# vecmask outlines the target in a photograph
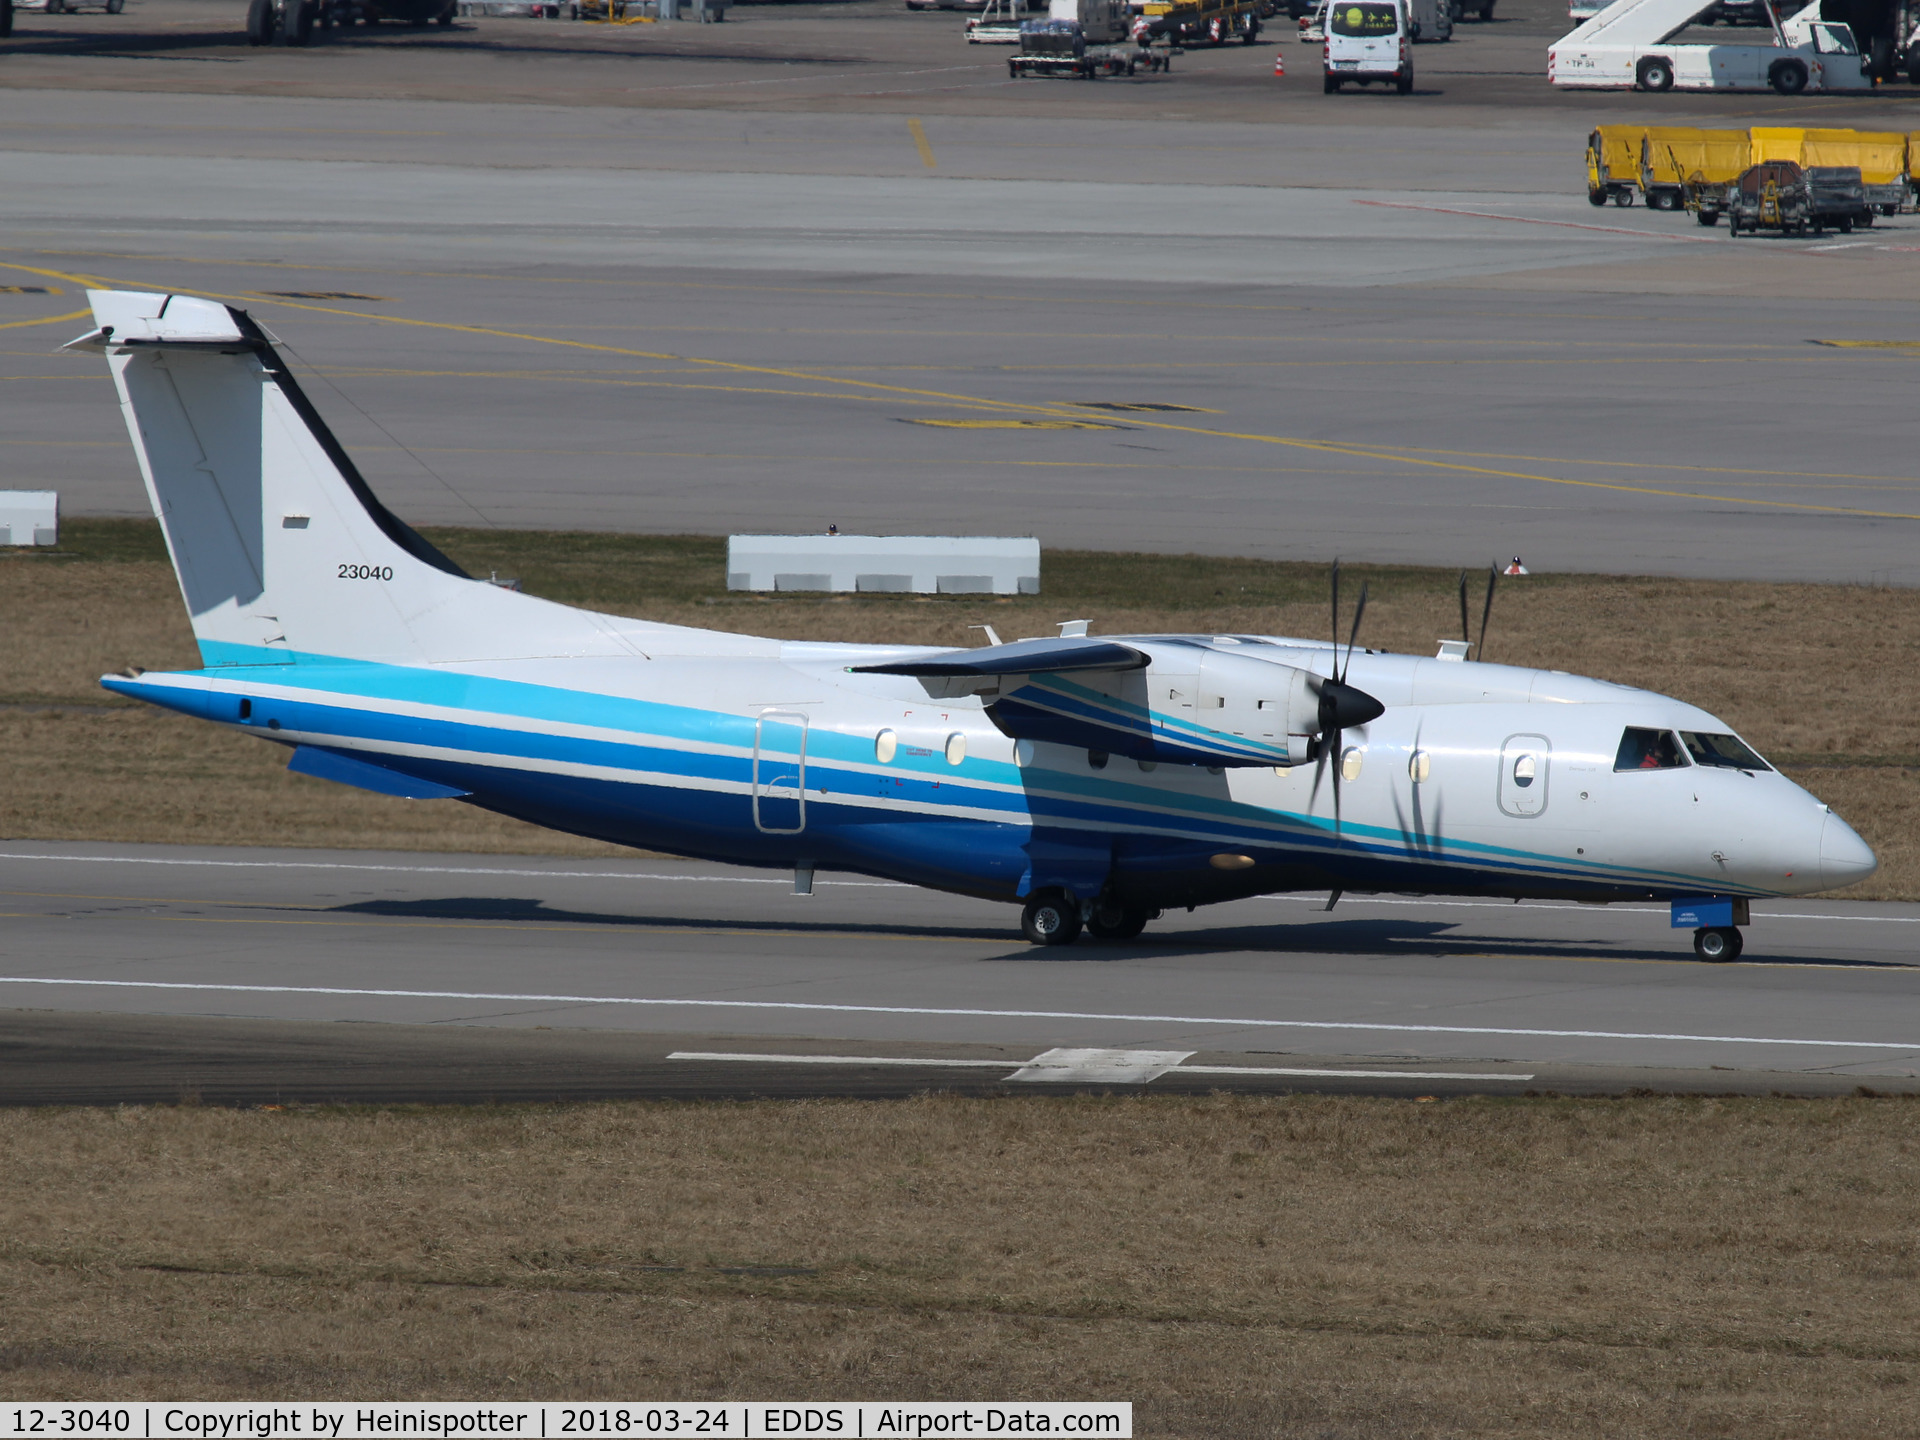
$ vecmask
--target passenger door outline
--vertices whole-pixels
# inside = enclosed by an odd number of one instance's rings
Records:
[[[1534,818],[1545,812],[1548,803],[1552,748],[1550,740],[1539,734],[1523,733],[1509,736],[1503,744],[1498,775],[1498,801],[1501,812],[1513,818]],[[1530,767],[1521,763],[1531,760]]]
[[[771,708],[763,710],[757,718],[752,763],[752,816],[755,828],[762,833],[777,835],[802,833],[806,825],[805,775],[809,716],[804,712]],[[798,729],[798,742],[792,755],[768,742],[778,739],[780,729]],[[775,734],[768,735],[769,722],[773,723]],[[790,818],[795,822],[790,825],[779,823]]]

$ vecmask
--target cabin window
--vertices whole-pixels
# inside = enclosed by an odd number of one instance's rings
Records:
[[[957,766],[963,762],[966,754],[966,738],[963,733],[955,732],[947,738],[944,749],[945,758],[950,765]]]
[[[897,735],[892,729],[883,729],[876,735],[875,746],[875,757],[877,762],[883,764],[890,763],[895,757],[897,749]]]
[[[1361,775],[1364,759],[1364,751],[1359,747],[1348,747],[1344,752],[1341,759],[1341,776],[1348,782],[1357,781]]]
[[[1627,727],[1617,752],[1614,770],[1619,771],[1652,770],[1683,768],[1688,763],[1673,732],[1648,728]]]
[[[1735,735],[1697,732],[1682,732],[1681,738],[1695,765],[1753,771],[1772,768]]]
[[[1428,780],[1430,773],[1430,754],[1424,751],[1416,751],[1409,757],[1408,770],[1410,780],[1415,783],[1422,783]]]
[[[1513,767],[1513,782],[1516,788],[1525,789],[1531,786],[1537,777],[1538,769],[1538,759],[1531,754],[1522,754],[1515,761]]]

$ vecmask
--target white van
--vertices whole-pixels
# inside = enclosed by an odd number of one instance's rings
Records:
[[[1407,12],[1401,0],[1332,0],[1325,20],[1324,93],[1337,93],[1348,80],[1366,85],[1393,80],[1399,93],[1410,94],[1413,84],[1412,40]]]

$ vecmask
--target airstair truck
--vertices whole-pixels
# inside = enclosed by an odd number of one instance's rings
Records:
[[[1616,0],[1548,49],[1548,79],[1560,87],[1635,89],[1659,93],[1676,88],[1704,90],[1760,90],[1769,87],[1782,94],[1866,90],[1873,86],[1847,25],[1821,21],[1817,0],[1785,22],[1776,20],[1771,44],[1700,42],[1676,43],[1674,39],[1714,6],[1715,0]]]

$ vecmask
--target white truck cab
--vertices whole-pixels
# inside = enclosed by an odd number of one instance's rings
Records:
[[[1409,15],[1403,0],[1333,0],[1326,12],[1323,56],[1325,93],[1336,93],[1350,80],[1364,85],[1393,82],[1400,94],[1410,93],[1413,83],[1412,35]]]
[[[1872,84],[1849,27],[1819,19],[1819,0],[1777,25],[1770,44],[1673,41],[1713,5],[1713,0],[1615,0],[1548,49],[1548,78],[1556,86],[1594,88],[1756,90],[1770,88],[1782,94],[1870,89]]]

